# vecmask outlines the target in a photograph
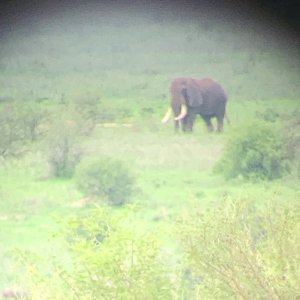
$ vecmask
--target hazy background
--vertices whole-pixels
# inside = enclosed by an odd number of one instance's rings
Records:
[[[59,99],[87,92],[105,98],[119,98],[130,94],[135,88],[135,96],[143,98],[147,90],[153,101],[163,100],[168,94],[169,81],[177,76],[212,77],[224,84],[231,98],[253,99],[295,97],[299,95],[299,71],[298,16],[299,8],[296,2],[260,2],[192,1],[183,3],[179,1],[172,2],[122,1],[101,2],[93,1],[72,1],[26,2],[10,1],[2,4],[1,15],[1,40],[0,67],[2,71],[10,74],[14,72],[13,80],[1,80],[1,98],[24,98]],[[21,76],[26,74],[26,83]],[[130,81],[129,86],[123,82]]]

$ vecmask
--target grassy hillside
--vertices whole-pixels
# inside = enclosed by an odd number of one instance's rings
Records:
[[[134,11],[130,13],[113,11],[109,14],[94,12],[71,13],[44,20],[32,28],[11,34],[2,46],[1,67],[2,97],[10,97],[18,99],[46,99],[59,101],[63,94],[68,100],[77,95],[90,94],[111,101],[116,98],[134,99],[134,105],[137,101],[154,105],[164,101],[164,97],[168,97],[168,87],[170,80],[177,76],[212,77],[224,84],[231,99],[239,100],[294,99],[299,96],[298,73],[299,60],[290,44],[289,47],[280,34],[251,22],[244,27],[241,20],[230,20],[230,16],[219,17],[204,13],[196,18],[175,18],[165,13],[159,19],[154,13]]]

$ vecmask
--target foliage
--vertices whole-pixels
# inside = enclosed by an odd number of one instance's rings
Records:
[[[74,174],[76,165],[80,162],[83,153],[81,148],[78,142],[78,131],[76,126],[72,122],[69,124],[68,122],[61,120],[57,120],[57,122],[51,129],[47,139],[48,147],[48,161],[50,165],[51,169],[51,175],[55,177],[70,177]]]
[[[22,106],[22,121],[23,125],[26,135],[27,138],[32,142],[36,141],[39,136],[43,134],[42,130],[40,129],[40,125],[45,121],[47,116],[47,112],[46,109],[41,106],[41,104],[37,103],[27,103],[23,105]]]
[[[27,144],[34,142],[38,137],[41,133],[38,128],[41,123],[45,119],[46,113],[45,109],[40,108],[37,104],[33,103],[23,103],[20,101],[13,101],[13,99],[11,103],[5,103],[1,104],[0,111],[0,128],[1,132],[0,139],[0,156],[4,157],[13,156],[18,156],[23,153],[26,149]]]
[[[299,284],[300,242],[297,236],[300,229],[300,207],[298,203],[294,206],[286,204],[274,203],[271,198],[261,207],[257,207],[252,200],[242,198],[234,200],[227,199],[209,209],[203,210],[197,208],[181,217],[178,221],[177,233],[181,241],[183,251],[186,256],[186,270],[185,274],[186,284],[191,289],[185,291],[188,299],[296,299],[300,294]]]
[[[256,114],[257,117],[267,122],[276,122],[280,115],[279,114],[274,108],[270,107],[269,107],[263,111],[257,111]]]
[[[23,288],[25,288],[33,299],[59,299],[174,299],[295,299],[300,295],[299,282],[300,242],[297,235],[300,229],[300,207],[298,203],[287,204],[280,199],[269,199],[264,205],[258,206],[248,198],[227,199],[204,209],[197,206],[191,211],[182,212],[175,225],[175,237],[180,246],[179,251],[172,250],[181,258],[177,262],[166,257],[158,232],[151,232],[140,227],[136,212],[132,207],[125,207],[121,210],[114,211],[107,207],[95,208],[67,219],[67,229],[62,233],[68,252],[65,259],[59,256],[46,259],[27,252],[20,251],[15,254],[21,264],[18,268]]]
[[[255,181],[260,180],[270,180],[281,177],[288,169],[288,165],[285,156],[283,142],[283,138],[281,130],[274,125],[260,121],[254,121],[256,122],[247,124],[241,127],[228,139],[223,157],[217,165],[215,169],[224,173],[227,178],[236,177],[240,175],[246,179]]]
[[[83,299],[87,300],[126,299],[139,299],[160,300],[174,299],[174,291],[171,284],[170,272],[167,268],[158,238],[154,234],[148,233],[142,235],[138,230],[139,226],[135,223],[136,216],[132,212],[114,215],[112,211],[106,208],[97,208],[84,215],[70,218],[68,222],[68,230],[64,233],[68,241],[69,255],[73,259],[67,266],[56,259],[52,259],[52,265],[47,271],[36,267],[36,258],[32,260],[32,255],[21,253],[17,254],[22,266],[22,272],[26,273],[27,286],[30,290],[31,299]]]
[[[289,120],[290,121],[286,122],[285,129],[285,148],[287,152],[289,159],[293,162],[294,168],[298,177],[300,177],[300,120],[299,115],[300,111],[296,109],[290,117],[289,115]]]
[[[85,129],[87,133],[93,129],[99,117],[100,112],[98,106],[99,98],[97,97],[76,97],[73,101],[73,107],[75,117],[76,115],[76,120],[80,120],[82,125],[83,125],[81,128]]]
[[[106,157],[98,159],[81,162],[83,163],[78,168],[76,175],[77,183],[78,187],[85,195],[102,197],[113,205],[120,205],[126,203],[132,194],[134,178],[130,170],[122,161]]]
[[[25,131],[22,122],[19,117],[20,117],[20,110],[15,106],[11,103],[6,103],[1,105],[0,110],[0,128],[1,132],[0,137],[0,156],[4,157],[11,156],[17,156],[21,154],[24,150]]]

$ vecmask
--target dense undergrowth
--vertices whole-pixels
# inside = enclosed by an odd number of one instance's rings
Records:
[[[277,202],[273,199],[258,205],[251,199],[244,198],[234,199],[227,198],[217,202],[205,209],[194,207],[192,211],[187,210],[176,218],[176,222],[170,221],[168,234],[172,233],[172,241],[174,248],[170,257],[170,251],[162,242],[163,236],[161,232],[152,229],[146,231],[140,227],[135,207],[128,207],[118,214],[107,208],[96,208],[78,216],[69,219],[67,229],[63,234],[71,259],[68,264],[56,257],[50,258],[51,263],[46,270],[41,267],[41,261],[30,253],[15,253],[21,265],[19,269],[23,278],[27,278],[23,284],[30,293],[31,299],[183,299],[293,299],[300,295],[299,285],[299,240],[296,235],[299,230],[299,206],[297,202],[291,203]]]

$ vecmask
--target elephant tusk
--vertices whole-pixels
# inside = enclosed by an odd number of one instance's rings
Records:
[[[184,104],[182,104],[181,107],[181,111],[179,115],[174,119],[177,121],[183,119],[187,114],[187,106]]]
[[[169,108],[164,117],[161,121],[163,123],[167,123],[170,117],[171,113],[171,108]]]

